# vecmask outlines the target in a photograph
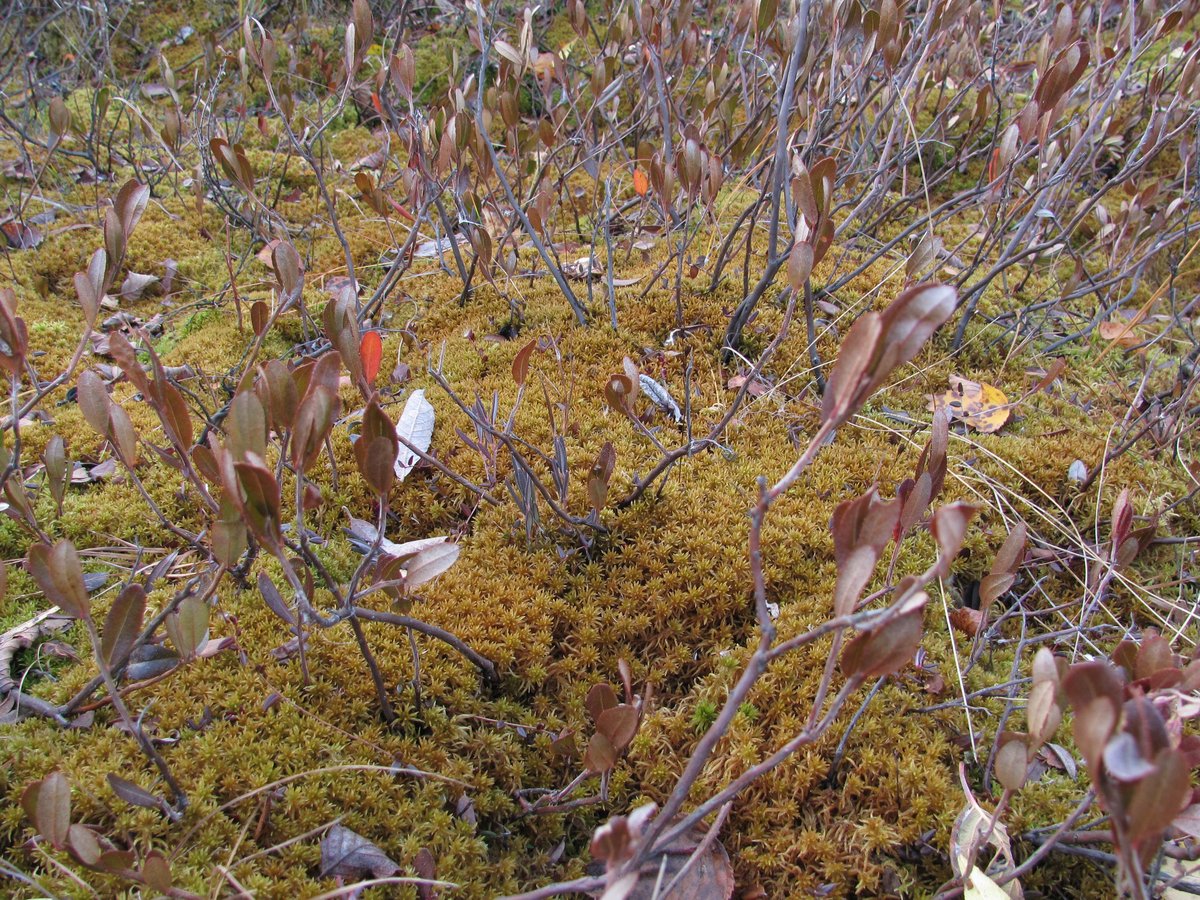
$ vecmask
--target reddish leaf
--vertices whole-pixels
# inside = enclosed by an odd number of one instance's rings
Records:
[[[605,736],[618,752],[622,751],[633,739],[638,729],[639,719],[637,709],[624,703],[603,711],[596,722],[597,731]]]
[[[126,658],[141,631],[146,604],[146,596],[145,591],[140,584],[130,583],[118,595],[105,619],[101,645],[101,651],[105,664],[111,667],[120,660]]]
[[[22,796],[22,806],[33,822],[39,833],[56,848],[61,848],[65,845],[71,821],[71,807],[70,786],[62,772],[54,771],[41,780],[28,786]]]
[[[865,631],[848,642],[842,654],[841,667],[847,678],[854,677],[864,680],[892,674],[909,662],[919,646],[923,628],[923,611],[929,597],[923,592],[916,592],[905,600],[898,616]]]
[[[263,300],[257,300],[252,304],[250,313],[252,329],[254,333],[257,337],[261,337],[267,329],[270,317],[270,311],[268,306]]]
[[[1153,772],[1137,784],[1126,809],[1129,825],[1130,839],[1136,844],[1152,838],[1157,842],[1157,837],[1186,806],[1191,798],[1189,768],[1184,754],[1178,749],[1168,748],[1161,751],[1154,760]]]
[[[607,683],[597,683],[589,690],[585,702],[586,707],[593,720],[597,722],[604,711],[618,705],[618,699],[614,690]]]
[[[512,372],[514,380],[518,386],[523,386],[527,377],[531,356],[537,345],[536,339],[530,341],[519,350],[514,358],[512,366]]]
[[[101,856],[102,850],[95,833],[90,829],[81,824],[71,824],[68,830],[66,843],[71,854],[82,864],[89,867],[95,866]]]
[[[599,774],[608,771],[614,767],[617,761],[619,754],[610,741],[601,732],[596,732],[591,738],[582,763],[588,771]]]
[[[360,357],[362,361],[363,375],[369,385],[373,387],[377,377],[381,363],[382,355],[382,341],[378,332],[372,330],[363,334],[360,345]]]
[[[27,555],[27,568],[46,596],[48,601],[58,606],[67,614],[79,619],[90,618],[90,600],[85,584],[81,565],[74,545],[70,541],[63,539],[51,546],[41,543],[31,545]]]

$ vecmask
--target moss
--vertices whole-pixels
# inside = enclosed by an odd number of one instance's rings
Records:
[[[215,863],[260,897],[306,896],[328,890],[316,838],[275,847],[338,818],[406,865],[428,847],[440,874],[463,885],[455,896],[482,897],[581,874],[591,830],[608,815],[668,795],[702,733],[714,720],[757,640],[745,547],[758,476],[779,477],[818,422],[802,329],[794,329],[766,373],[779,388],[742,409],[725,436],[728,452],[708,449],[678,463],[657,493],[601,516],[605,530],[585,552],[550,526],[530,542],[514,503],[486,504],[439,472],[422,467],[391,491],[388,536],[396,541],[451,532],[461,536],[462,558],[420,596],[413,614],[452,631],[497,663],[503,681],[494,695],[480,689],[478,675],[446,646],[420,637],[423,708],[412,706],[413,662],[406,633],[380,623],[363,626],[399,714],[385,725],[364,662],[344,628],[314,633],[309,647],[310,685],[288,651],[289,631],[253,589],[226,578],[212,603],[210,630],[235,646],[130,694],[192,801],[180,825],[116,799],[105,778],[114,772],[160,794],[160,778],[102,706],[89,726],[66,730],[32,718],[4,732],[7,767],[0,772],[0,848],[65,895],[78,887],[23,846],[31,832],[18,801],[24,786],[57,766],[71,779],[76,817],[140,849],[169,852],[178,885],[206,896],[226,890]],[[603,402],[602,381],[629,354],[682,399],[689,356],[656,353],[675,326],[673,284],[618,289],[619,331],[579,328],[550,278],[478,285],[464,306],[458,280],[418,261],[385,304],[384,373],[399,358],[414,374],[405,386],[385,385],[381,403],[395,417],[409,389],[426,388],[438,411],[433,453],[475,483],[494,477],[497,497],[513,470],[502,453],[495,473],[458,438],[475,430],[424,373],[431,349],[463,399],[498,397],[503,416],[517,397],[510,366],[527,339],[554,343],[530,364],[537,381],[514,420],[517,435],[549,453],[552,415],[567,420],[568,508],[586,510],[585,472],[606,442],[618,453],[609,496],[621,497],[658,461],[658,450]],[[946,880],[950,827],[964,800],[956,776],[965,724],[959,710],[926,711],[928,685],[911,672],[884,685],[851,728],[850,716],[754,785],[733,808],[723,835],[742,885],[761,884],[768,896],[924,894]],[[1072,458],[1098,465],[1128,404],[1091,387],[1137,371],[1137,360],[1071,347],[1062,387],[1025,399],[997,435],[954,434],[947,496],[982,506],[955,571],[964,583],[985,573],[1015,513],[1050,542],[1078,543],[1099,532],[1121,485],[1136,485],[1139,514],[1151,515],[1191,488],[1161,451],[1112,462],[1102,491],[1080,494],[1065,478]],[[827,523],[836,505],[877,483],[886,496],[910,473],[926,433],[894,424],[894,411],[923,418],[927,399],[955,370],[1023,396],[1032,359],[1019,348],[995,352],[996,331],[982,321],[971,329],[967,351],[951,362],[941,337],[838,434],[800,484],[775,506],[765,531],[767,589],[784,638],[827,619],[836,574]],[[228,400],[232,376],[254,338],[238,321],[228,281],[222,216],[210,202],[201,212],[167,174],[129,245],[128,270],[159,273],[168,258],[179,264],[176,293],[121,305],[145,320],[162,311],[166,330],[155,345],[169,364],[193,364],[199,375],[187,383],[196,426]],[[71,281],[100,240],[94,206],[130,173],[107,185],[54,185],[70,203],[41,247],[8,257],[42,378],[66,366],[83,324]],[[565,785],[579,772],[580,756],[552,754],[549,736],[568,728],[588,738],[587,691],[598,681],[614,682],[620,658],[657,699],[611,783],[611,801],[560,816],[523,816],[516,791]],[[101,620],[138,552],[152,565],[178,544],[147,509],[126,473],[69,489],[61,517],[31,477],[41,527],[88,550],[87,567],[111,576],[93,603]],[[714,792],[803,730],[831,642],[825,639],[784,658],[755,686],[696,788],[695,799]],[[244,138],[263,196],[301,192],[277,207],[306,263],[305,306],[319,316],[323,280],[346,269],[311,172],[294,161],[284,172],[278,132]],[[683,279],[684,317],[709,328],[688,337],[696,434],[720,420],[733,397],[719,353],[720,330],[742,293],[735,278],[709,292],[703,276]],[[331,444],[338,482],[324,459],[311,474],[326,502],[304,520],[322,539],[315,552],[336,580],[349,581],[359,561],[343,534],[344,510],[369,518],[375,501],[357,473],[347,428],[338,426]],[[195,531],[211,524],[178,472],[148,447],[165,445],[157,415],[122,382],[112,392],[144,440],[137,475],[170,522]],[[395,244],[386,224],[363,212],[348,172],[327,173],[360,278],[369,289],[382,278],[379,256]],[[31,465],[54,432],[65,436],[71,458],[97,463],[111,454],[62,386],[47,399],[54,422],[23,427],[23,460]],[[1007,824],[1012,835],[1062,819],[1083,786],[1053,772],[1018,796]],[[419,97],[434,103],[446,94],[449,53],[471,54],[463,32],[450,27],[415,43]],[[1067,271],[1056,261],[1030,266],[1019,291],[995,285],[980,300],[987,317],[1016,311],[1053,292]],[[70,632],[85,661],[32,667],[24,688],[54,703],[69,697],[95,674],[80,633]],[[846,319],[884,303],[901,285],[892,260],[880,260],[839,292]],[[1026,889],[1100,895],[1110,886],[1077,862],[1057,861],[1036,871]],[[956,653],[937,597],[926,616],[925,665],[954,684]],[[349,118],[332,124],[325,149],[344,169],[381,142]],[[12,562],[0,623],[5,629],[45,607],[28,576]],[[1078,596],[1086,574],[1063,564],[1027,602],[1037,614]],[[967,691],[1004,683],[1013,663],[1011,644],[998,644],[963,677]],[[296,311],[281,318],[259,358],[289,358],[311,334]],[[1144,584],[1187,563],[1179,548],[1159,547],[1137,560],[1129,584]],[[243,308],[271,296],[271,274],[253,258],[236,275]],[[1103,614],[1116,620],[1154,620],[1141,591],[1119,586]],[[778,334],[782,310],[766,302],[746,334],[749,354]],[[921,570],[934,559],[933,541],[923,530],[911,539],[897,574]],[[10,562],[24,556],[31,538],[10,518],[0,518],[0,548]],[[185,555],[149,599],[159,611],[197,563]],[[979,740],[993,739],[1005,701],[991,696],[978,703]],[[1160,523],[1172,535],[1200,533],[1196,511],[1180,506]],[[554,13],[540,43],[552,51],[575,39],[564,14]],[[618,256],[619,274],[646,278],[667,253],[660,245],[646,261]],[[172,14],[148,23],[144,40],[166,40],[183,20]],[[515,297],[525,311],[518,339],[499,339]],[[725,214],[750,201],[749,188],[730,185],[718,205]],[[661,415],[649,421],[664,444],[684,439]],[[252,573],[283,584],[278,562],[259,559]],[[313,32],[311,45],[339,51],[335,28]],[[838,335],[825,328],[817,347],[826,360],[837,352]],[[433,777],[409,777],[365,768],[399,763]],[[974,212],[943,236],[949,245],[967,237]],[[115,895],[129,885],[96,877],[96,891]],[[235,229],[234,255],[259,246]],[[361,407],[361,397],[345,389],[344,411]],[[603,291],[595,291],[591,313],[605,315]],[[817,269],[817,282],[834,276],[830,259]],[[456,811],[465,795],[477,821]],[[700,235],[711,258],[717,234]]]

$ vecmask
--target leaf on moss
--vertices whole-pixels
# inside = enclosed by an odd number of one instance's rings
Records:
[[[365,875],[381,878],[389,877],[399,870],[399,865],[392,860],[376,845],[350,829],[338,824],[332,827],[321,841],[321,861],[320,874],[324,877],[339,877],[357,879]]]
[[[927,408],[934,411],[940,408],[946,408],[951,416],[981,433],[992,433],[997,431],[1008,421],[1011,410],[1007,396],[999,389],[990,384],[976,382],[952,374],[949,378],[950,390],[943,393],[932,395]]]
[[[401,444],[394,468],[397,479],[403,481],[418,463],[420,456],[408,448],[415,447],[422,452],[427,452],[431,443],[436,418],[434,408],[425,398],[424,391],[419,389],[412,392],[406,403],[396,427],[397,435],[401,440]]]

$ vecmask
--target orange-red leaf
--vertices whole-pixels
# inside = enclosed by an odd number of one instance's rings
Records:
[[[364,376],[369,385],[373,386],[375,382],[380,366],[382,357],[382,341],[378,331],[368,331],[361,337],[360,348],[360,354]]]

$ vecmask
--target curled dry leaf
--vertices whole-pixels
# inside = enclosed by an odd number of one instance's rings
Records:
[[[677,403],[664,386],[649,376],[642,373],[639,377],[639,385],[642,392],[660,409],[672,417],[677,424],[683,421],[683,415]]]
[[[593,510],[598,513],[604,508],[608,493],[610,479],[615,467],[616,453],[611,443],[606,441],[589,472],[587,484],[589,502]]]
[[[612,374],[606,381],[604,387],[604,395],[609,406],[615,411],[633,417],[633,401],[637,393],[634,387],[635,382],[626,375],[620,374]]]
[[[951,386],[949,390],[941,394],[932,395],[928,406],[930,410],[946,409],[952,417],[985,434],[996,432],[1008,421],[1010,414],[1010,405],[1007,397],[1001,390],[990,384],[971,381],[957,375],[951,375],[949,381]]]

